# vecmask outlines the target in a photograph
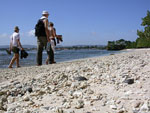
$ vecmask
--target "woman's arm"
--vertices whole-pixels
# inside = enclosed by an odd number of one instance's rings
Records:
[[[11,40],[9,49],[11,52],[12,48],[12,42]]]
[[[18,39],[18,44],[21,49],[22,51],[23,49],[23,48],[21,44],[20,39]]]
[[[53,30],[54,37],[57,37],[56,30],[54,27]]]

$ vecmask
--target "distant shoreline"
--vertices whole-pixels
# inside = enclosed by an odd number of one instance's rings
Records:
[[[102,50],[106,49],[106,46],[102,45],[77,45],[73,46],[56,46],[56,50],[71,50],[74,49],[72,50],[85,49],[102,49]],[[35,50],[38,48],[34,45],[23,45],[24,49],[29,51],[31,50]],[[9,48],[9,46],[7,45],[3,46],[0,46],[0,50],[5,50]]]

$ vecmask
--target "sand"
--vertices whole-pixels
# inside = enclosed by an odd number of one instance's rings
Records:
[[[130,50],[126,50],[127,52],[123,53],[100,57],[83,59],[73,61],[47,65],[26,67],[17,68],[9,69],[0,69],[0,113],[64,113],[150,113],[150,49],[134,49]]]

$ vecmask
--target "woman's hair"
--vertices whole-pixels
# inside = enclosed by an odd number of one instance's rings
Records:
[[[51,22],[48,24],[53,27],[55,25]]]
[[[15,25],[14,32],[16,32],[20,29],[18,28],[20,27],[16,26]]]

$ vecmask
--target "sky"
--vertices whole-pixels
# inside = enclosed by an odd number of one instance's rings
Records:
[[[137,37],[137,29],[141,30],[144,28],[141,26],[142,18],[146,16],[148,10],[150,10],[150,0],[0,0],[0,45],[9,45],[10,41],[10,37],[14,30],[14,26],[19,26],[20,30],[20,34],[21,40],[22,45],[37,45],[37,39],[34,35],[34,31],[35,25],[42,14],[42,11],[45,10],[50,13],[49,20],[54,23],[54,26],[58,35],[63,35],[63,41],[60,45],[68,46],[73,45],[107,45],[107,42],[122,39],[122,38],[126,40],[135,41]]]

